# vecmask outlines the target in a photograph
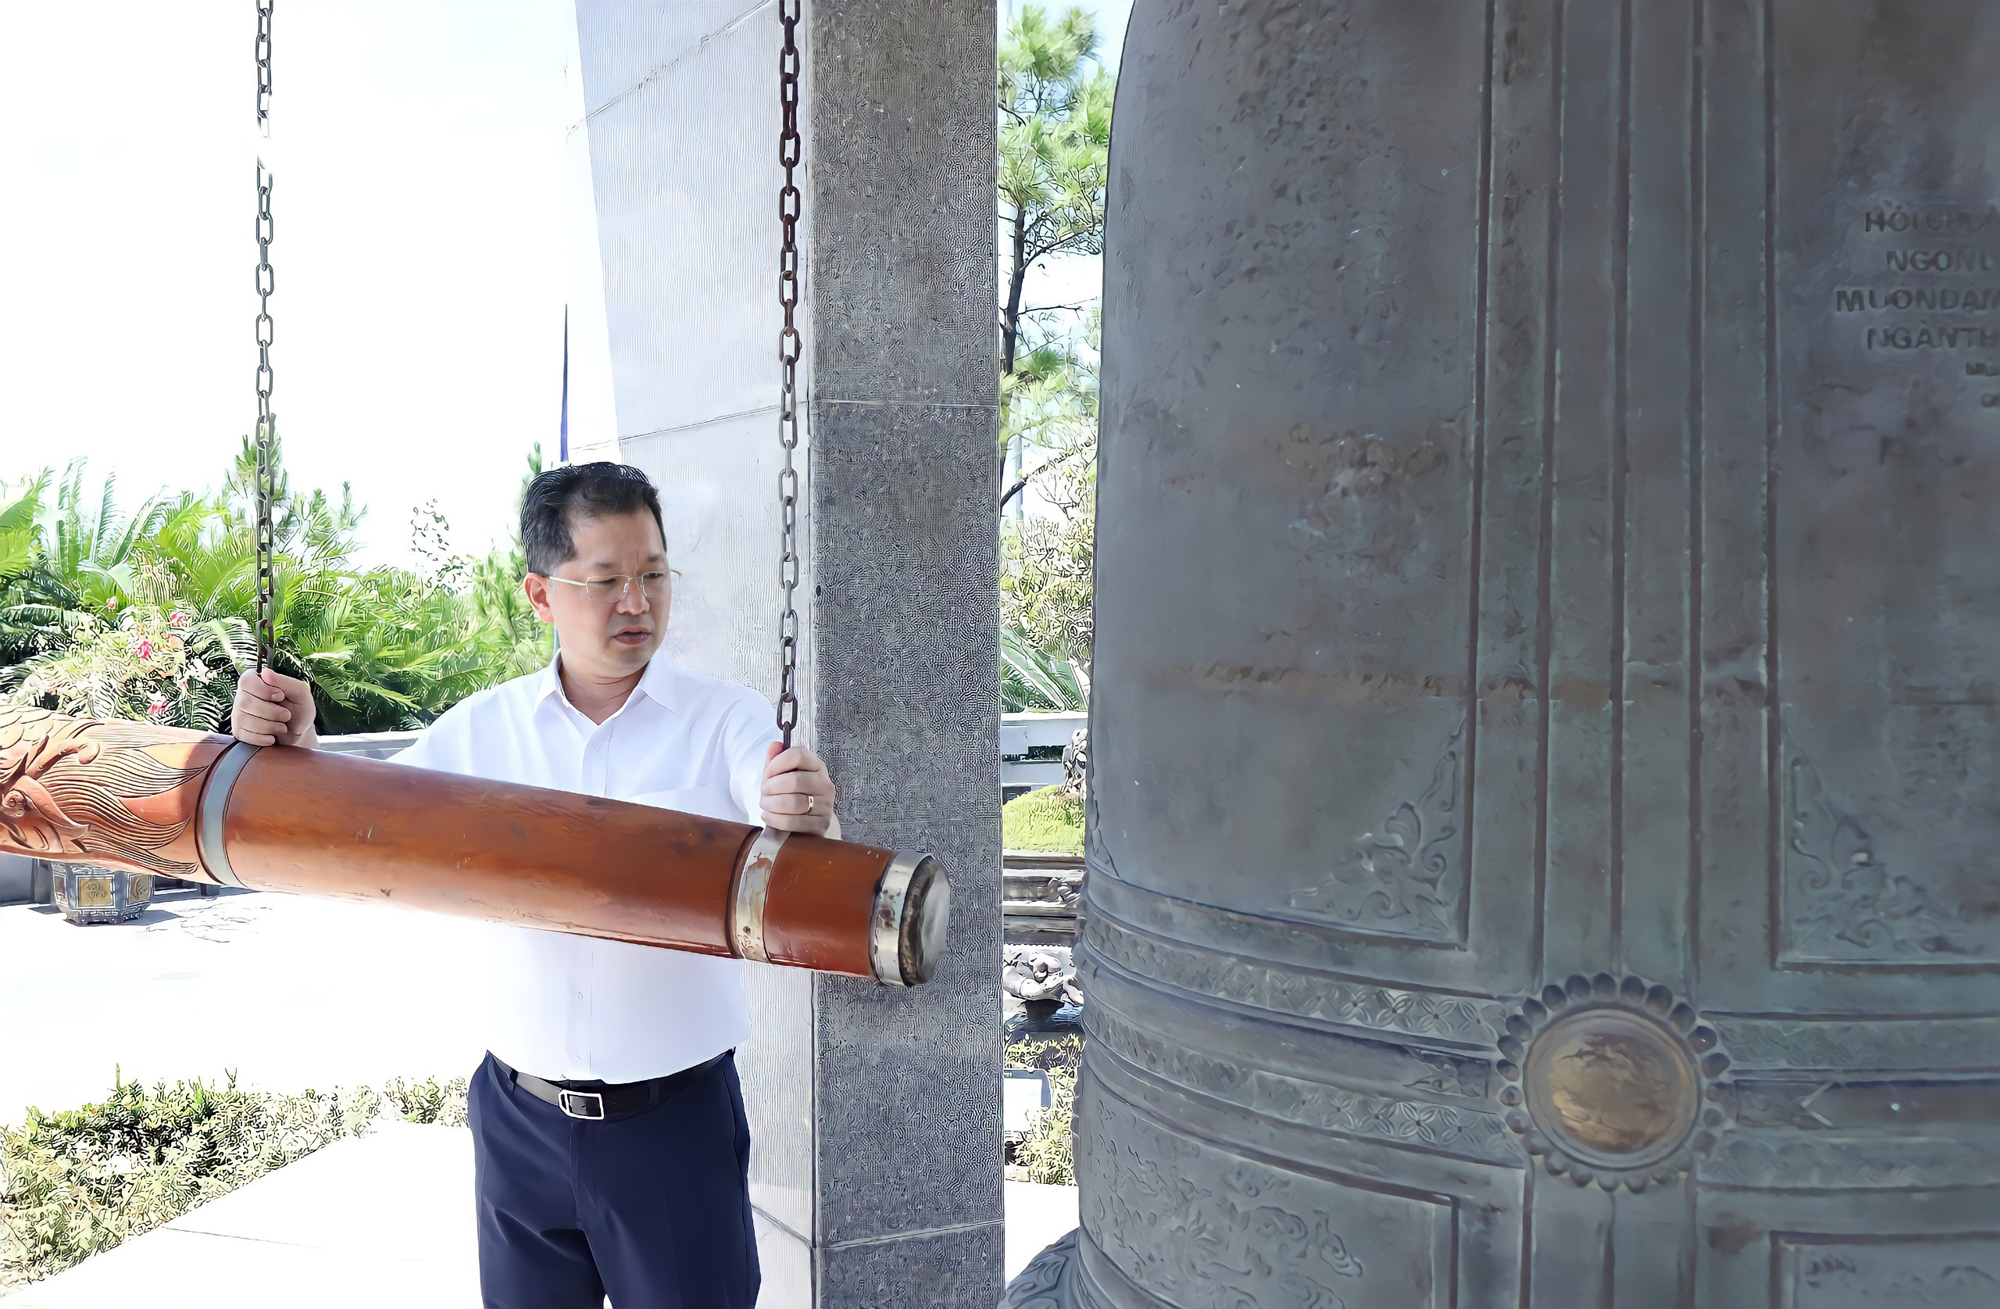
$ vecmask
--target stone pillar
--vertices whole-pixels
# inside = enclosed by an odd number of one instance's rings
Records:
[[[842,787],[849,835],[872,843],[934,850],[952,873],[955,899],[950,952],[935,981],[913,994],[830,977],[815,978],[813,1053],[817,1169],[813,1242],[820,1306],[923,1309],[994,1305],[1001,1291],[998,774],[995,243],[995,15],[992,0],[823,0],[808,4],[811,430],[813,725]]]
[[[755,971],[756,1039],[740,1056],[756,1139],[752,1168],[768,1307],[989,1306],[1000,1296],[999,884],[994,267],[993,3],[809,0],[799,37],[805,61],[805,500],[805,737],[831,761],[847,836],[937,853],[953,877],[954,911],[950,951],[934,982],[910,993],[773,970]],[[577,18],[621,451],[660,483],[679,586],[667,652],[680,662],[775,693],[777,588],[777,23],[771,0],[577,1]]]

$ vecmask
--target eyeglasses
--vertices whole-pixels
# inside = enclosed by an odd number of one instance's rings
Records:
[[[613,604],[623,599],[636,581],[642,594],[649,600],[660,600],[666,596],[669,586],[669,571],[650,571],[636,575],[618,575],[588,578],[581,581],[549,575],[547,580],[583,589],[590,599],[600,604]]]

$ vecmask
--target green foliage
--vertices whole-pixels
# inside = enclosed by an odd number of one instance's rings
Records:
[[[31,1112],[25,1125],[0,1136],[0,1222],[11,1242],[10,1262],[31,1279],[49,1275],[158,1225],[366,1125],[376,1101],[318,1093],[281,1097],[242,1092],[232,1080],[218,1088],[194,1081],[153,1087],[120,1083],[104,1102],[57,1113]]]
[[[1083,854],[1085,822],[1082,797],[1051,785],[1017,797],[1003,806],[1003,848],[1011,849]]]
[[[435,1077],[412,1083],[401,1078],[393,1079],[381,1088],[380,1097],[403,1120],[419,1124],[462,1126],[467,1125],[467,1078],[459,1077],[440,1082]]]
[[[1083,1037],[1067,1035],[1052,1039],[1039,1035],[1025,1035],[1012,1042],[1005,1051],[1006,1068],[1038,1070],[1049,1074],[1051,1106],[1035,1118],[1022,1140],[1006,1144],[1006,1157],[1009,1179],[1057,1185],[1075,1185],[1073,1127],[1075,1090],[1083,1054]]]
[[[1015,476],[1005,484],[999,505],[1004,510],[1014,497],[1034,484],[1040,497],[1067,518],[1087,509],[1094,498],[1094,470],[1099,413],[1098,349],[1102,315],[1094,308],[1078,320],[1074,334],[1042,344],[1021,359],[1015,371],[1001,378],[1001,453],[1004,460],[1014,453],[1025,468],[1030,454],[1037,456],[1034,468],[1025,477]]]
[[[43,502],[37,516],[46,563],[54,578],[88,606],[105,606],[110,600],[129,601],[135,580],[135,555],[141,542],[156,532],[174,508],[156,494],[128,516],[116,510],[116,474],[106,474],[94,506],[83,488],[84,461],[75,459],[65,471],[54,504]]]
[[[194,1081],[145,1087],[120,1081],[103,1102],[51,1114],[32,1109],[24,1126],[0,1134],[0,1276],[45,1277],[163,1223],[336,1140],[360,1133],[385,1113],[419,1123],[465,1124],[466,1079],[393,1080],[379,1089],[277,1095],[241,1090],[232,1077],[221,1087]]]
[[[154,719],[210,731],[225,726],[236,674],[255,660],[254,445],[246,437],[218,495],[154,496],[129,517],[118,512],[110,475],[95,500],[85,496],[82,463],[72,463],[58,483],[47,471],[0,497],[0,694],[74,712]],[[323,732],[379,731],[421,727],[468,694],[546,662],[550,638],[519,592],[525,566],[518,541],[478,559],[453,558],[446,547],[448,526],[432,504],[418,511],[414,532],[419,569],[359,568],[353,558],[364,512],[344,485],[337,500],[323,491],[295,492],[284,469],[279,442],[273,508],[275,668],[312,681]],[[540,468],[539,446],[529,457],[530,476]]]
[[[101,617],[85,612],[66,628],[69,642],[32,661],[0,670],[0,688],[16,688],[20,697],[78,716],[148,720],[206,731],[227,718],[238,670],[255,662],[255,638],[248,624],[235,617],[194,622],[179,610],[163,612],[155,605],[135,605]]]
[[[1040,652],[1048,660],[1087,666],[1094,639],[1093,608],[1094,516],[1082,513],[1066,517],[1035,517],[1011,524],[1003,531],[1000,608],[1003,630]]]
[[[1036,645],[1020,627],[1011,624],[1003,626],[1000,635],[1002,705],[1005,712],[1082,712],[1088,709],[1088,673],[1082,661],[1062,650],[1054,654]]]
[[[999,508],[1016,512],[1002,527],[1003,696],[1009,709],[1082,707],[1093,634],[1091,615],[1096,448],[1098,425],[1098,314],[1093,304],[1037,305],[1023,302],[1028,272],[1053,257],[1102,253],[1113,79],[1097,60],[1098,37],[1092,14],[1074,6],[1055,16],[1041,5],[1026,4],[1010,23],[1000,45],[998,65],[998,187],[1004,270],[999,316],[1003,366],[1000,400],[1000,457],[1015,470],[1003,480]]]
[[[17,491],[0,490],[0,581],[12,579],[26,571],[36,558],[38,539],[36,524],[41,499],[46,487],[47,478],[46,474],[30,481]]]
[[[505,680],[543,667],[553,658],[552,629],[534,614],[521,583],[527,572],[525,550],[517,529],[507,547],[495,549],[472,564],[469,598],[472,616],[486,634],[494,661],[495,680]],[[538,442],[529,453],[521,491],[543,471],[542,451]]]
[[[1078,1063],[1057,1060],[1039,1065],[1048,1074],[1051,1104],[1034,1117],[1022,1140],[1007,1143],[1006,1161],[1009,1179],[1049,1185],[1075,1186],[1074,1139],[1074,1111]],[[1073,1044],[1080,1060],[1080,1040],[1067,1038]]]
[[[1084,1038],[1073,1034],[1054,1037],[1039,1033],[1020,1035],[1007,1046],[1004,1057],[1006,1068],[1048,1071],[1062,1069],[1074,1077],[1080,1067]]]
[[[1007,283],[1000,320],[1003,375],[1016,371],[1023,331],[1075,306],[1026,306],[1021,301],[1027,271],[1056,255],[1102,253],[1113,81],[1096,59],[1098,39],[1092,14],[1074,6],[1055,19],[1041,5],[1027,4],[1009,25],[998,51],[998,193]]]
[[[1012,435],[1034,452],[1034,463],[1002,498],[1034,489],[1038,513],[1003,521],[1000,608],[1004,630],[1054,668],[1075,668],[1079,693],[1087,693],[1087,668],[1094,637],[1093,614],[1094,529],[1097,423],[1096,314],[1085,319],[1083,346],[1053,373],[1009,385],[1014,399],[1002,417]],[[1015,674],[1013,657],[1003,659],[1003,694],[1010,708],[1082,708],[1082,703],[1031,694],[1017,705],[1011,701],[1029,680]]]
[[[173,509],[155,497],[129,520],[115,512],[114,479],[108,479],[96,504],[84,494],[81,463],[72,463],[59,483],[49,469],[0,494],[0,665],[10,665],[71,639],[85,616],[110,613],[127,600],[134,581],[135,552],[146,536],[163,525]]]

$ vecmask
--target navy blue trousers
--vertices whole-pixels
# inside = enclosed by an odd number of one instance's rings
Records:
[[[611,1122],[578,1121],[520,1089],[490,1054],[470,1080],[469,1117],[474,1143],[478,1246],[483,1301],[487,1309],[600,1309],[607,1292],[615,1309],[751,1309],[761,1281],[746,1185],[750,1138],[733,1057],[726,1057],[649,1111]]]

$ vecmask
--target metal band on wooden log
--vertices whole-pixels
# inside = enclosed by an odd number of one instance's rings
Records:
[[[549,930],[874,978],[888,985],[911,986],[931,977],[943,947],[949,895],[942,871],[931,858],[617,801],[293,748],[256,749],[221,737],[135,723],[74,719],[40,709],[0,706],[0,851],[56,860],[89,862],[237,887],[374,901]]]
[[[767,827],[759,831],[747,850],[735,881],[731,907],[730,938],[739,957],[760,962],[769,962],[764,940],[764,922],[770,875],[788,833]]]
[[[197,817],[197,853],[203,867],[217,883],[242,890],[244,886],[229,863],[223,829],[223,822],[234,783],[259,748],[239,740],[231,745],[211,768],[201,791]]]

